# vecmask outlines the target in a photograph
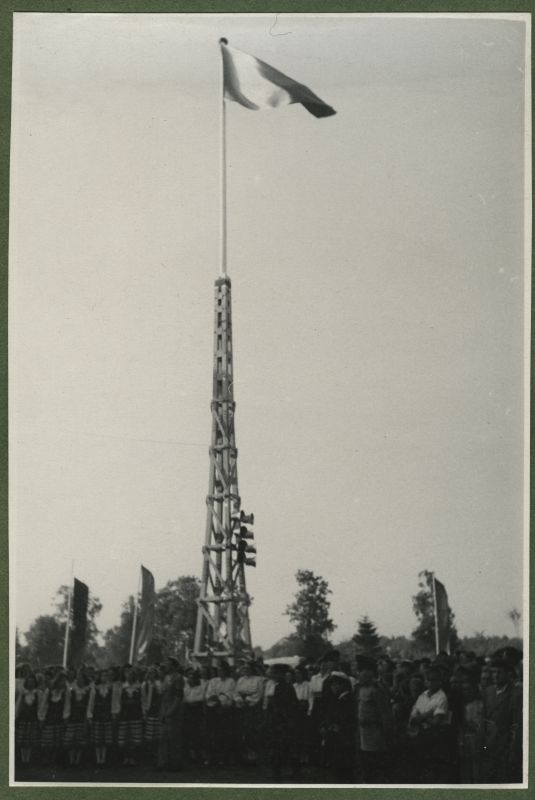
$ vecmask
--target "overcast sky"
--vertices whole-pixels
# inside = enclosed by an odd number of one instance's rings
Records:
[[[153,571],[158,588],[181,574],[201,574],[208,482],[212,372],[213,282],[219,270],[219,123],[221,80],[220,36],[309,86],[339,113],[318,121],[298,105],[262,113],[228,103],[229,272],[233,291],[236,427],[242,507],[256,514],[257,569],[247,571],[253,643],[266,647],[292,630],[284,611],[296,589],[295,572],[304,567],[323,575],[331,587],[336,641],[354,634],[358,618],[367,613],[384,635],[409,634],[415,624],[411,603],[420,570],[431,569],[446,586],[460,635],[515,633],[506,611],[522,606],[524,417],[524,160],[525,23],[524,19],[305,16],[18,14],[14,25],[10,283],[11,561],[14,619],[22,630],[49,607],[54,591],[74,573],[102,600],[101,629],[117,624],[122,604],[136,589],[140,562]]]

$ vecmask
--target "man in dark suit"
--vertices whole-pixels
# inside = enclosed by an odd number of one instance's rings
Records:
[[[517,739],[521,734],[522,696],[514,681],[515,677],[514,665],[503,658],[493,659],[492,665],[493,685],[486,688],[483,694],[485,729],[485,743],[482,767],[482,783],[505,783],[514,782],[518,778],[514,775],[515,747]]]

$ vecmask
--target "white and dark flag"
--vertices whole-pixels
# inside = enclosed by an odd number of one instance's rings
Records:
[[[234,101],[251,110],[272,109],[294,103],[300,103],[313,115],[319,118],[333,115],[337,112],[307,87],[284,74],[268,64],[235,48],[229,46],[226,39],[220,39],[223,62],[224,90],[226,99]]]

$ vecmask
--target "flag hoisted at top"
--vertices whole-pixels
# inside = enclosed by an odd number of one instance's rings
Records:
[[[336,111],[322,100],[306,86],[296,81],[264,62],[237,49],[229,46],[227,40],[223,38],[220,42],[223,60],[223,66],[225,98],[236,102],[252,110],[275,108],[294,103],[300,103],[314,116],[320,118],[334,115]]]
[[[215,298],[212,421],[209,485],[202,574],[195,634],[194,655],[196,659],[224,658],[232,663],[241,658],[251,658],[253,654],[249,616],[250,597],[246,589],[245,566],[256,567],[256,546],[250,543],[255,534],[246,526],[254,524],[254,515],[243,511],[238,486],[237,453],[234,419],[235,415],[232,327],[231,282],[227,274],[226,100],[234,101],[251,110],[275,108],[293,103],[300,103],[315,117],[333,116],[336,112],[309,89],[260,60],[228,46],[227,39],[220,39],[223,67],[221,101],[221,275],[215,282]]]
[[[229,46],[227,39],[221,38],[219,42],[222,58],[222,92],[221,115],[221,224],[220,228],[221,262],[221,276],[227,276],[227,211],[226,122],[226,100],[233,101],[251,110],[272,109],[295,103],[302,104],[309,113],[318,118],[332,116],[337,112],[307,87],[284,74],[266,63],[235,48]]]

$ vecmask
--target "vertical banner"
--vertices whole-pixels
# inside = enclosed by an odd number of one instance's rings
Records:
[[[445,586],[434,577],[435,607],[436,643],[437,654],[444,651],[450,653],[449,635],[450,635],[449,609],[448,598]]]
[[[87,635],[87,618],[89,591],[87,585],[75,578],[74,583],[72,606],[72,617],[69,652],[69,664],[75,667],[82,663],[84,657]]]
[[[151,572],[143,566],[141,566],[141,596],[139,612],[139,621],[136,639],[136,645],[134,655],[134,662],[142,659],[146,654],[152,639],[155,608],[155,585],[154,578]]]

